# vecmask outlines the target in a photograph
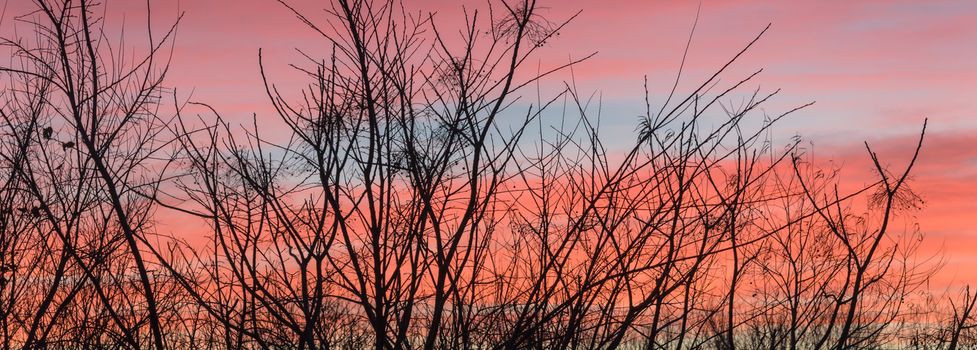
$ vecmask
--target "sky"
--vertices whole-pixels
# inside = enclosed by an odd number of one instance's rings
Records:
[[[917,214],[930,251],[941,251],[945,261],[939,280],[977,283],[977,246],[977,229],[971,221],[977,213],[977,58],[977,1],[737,1],[539,0],[544,15],[557,22],[581,12],[540,54],[540,66],[550,66],[596,52],[593,58],[573,68],[577,86],[603,94],[605,123],[609,128],[633,133],[636,116],[643,112],[643,81],[647,75],[652,103],[661,100],[671,86],[693,23],[697,23],[686,63],[686,76],[678,90],[689,89],[731,57],[769,23],[770,30],[727,77],[738,77],[759,68],[765,69],[756,81],[762,89],[783,89],[779,98],[765,107],[771,115],[810,101],[817,101],[780,125],[776,130],[785,140],[797,133],[814,146],[819,159],[843,165],[855,180],[870,169],[863,142],[869,142],[885,162],[897,168],[906,165],[925,117],[930,125],[912,184],[927,205]],[[286,64],[302,60],[296,48],[314,52],[328,46],[276,0],[169,0],[152,2],[152,26],[162,28],[182,13],[168,80],[184,98],[207,102],[229,119],[274,118],[262,86],[258,69],[258,49],[262,49],[268,72],[281,87],[301,81]],[[405,6],[416,11],[436,11],[436,23],[446,28],[457,27],[462,9],[484,8],[485,1],[404,0]],[[147,15],[144,1],[104,0],[111,10],[107,18],[139,24]],[[294,0],[288,2],[322,25],[325,21],[324,1]],[[7,1],[2,19],[24,12],[27,0]],[[553,79],[569,79],[567,74]]]

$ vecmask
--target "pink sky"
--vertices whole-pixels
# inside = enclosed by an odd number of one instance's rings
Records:
[[[947,260],[940,279],[966,283],[977,282],[977,271],[969,267],[977,262],[977,229],[970,223],[977,210],[977,44],[977,2],[969,1],[822,1],[816,2],[703,0],[698,26],[689,57],[684,87],[690,87],[734,54],[769,22],[772,29],[726,79],[762,67],[766,69],[756,82],[766,89],[783,88],[780,98],[765,107],[772,114],[813,100],[818,102],[785,122],[777,129],[784,140],[798,132],[816,145],[818,158],[845,164],[854,174],[869,167],[862,140],[875,144],[882,158],[902,167],[913,148],[913,135],[928,116],[930,129],[915,176],[916,187],[928,204],[918,216],[931,248],[942,246]],[[195,100],[208,102],[226,117],[246,121],[254,112],[260,118],[274,118],[259,78],[257,52],[262,47],[270,74],[283,86],[299,82],[286,64],[302,60],[295,48],[318,53],[326,46],[321,38],[297,21],[288,10],[273,0],[154,0],[153,20],[158,28],[172,21],[180,11],[186,12],[179,29],[169,83],[184,97],[192,91]],[[541,53],[541,64],[550,65],[597,51],[597,56],[575,68],[578,87],[603,92],[605,104],[604,121],[609,128],[632,132],[636,118],[643,111],[643,75],[648,75],[653,105],[670,87],[699,4],[689,1],[539,0],[546,15],[556,22],[580,10],[584,12]],[[437,23],[449,29],[457,24],[461,6],[484,9],[485,1],[403,0],[408,8],[438,11]],[[143,1],[105,0],[113,12],[124,12],[129,23],[140,23],[146,14]],[[318,10],[324,1],[296,0],[289,2],[323,24],[326,14]],[[4,22],[25,11],[27,1],[7,1]]]

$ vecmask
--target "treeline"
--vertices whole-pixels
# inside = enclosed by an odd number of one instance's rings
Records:
[[[974,311],[977,294],[968,290],[932,297],[926,284],[935,267],[919,250],[921,236],[911,215],[923,204],[908,186],[926,130],[904,159],[882,160],[865,144],[876,175],[871,184],[845,191],[838,169],[819,165],[795,138],[783,146],[772,141],[773,126],[800,107],[773,116],[760,110],[778,91],[747,90],[759,73],[725,79],[728,69],[766,32],[766,28],[685,94],[673,89],[659,106],[648,102],[632,141],[603,131],[599,96],[583,93],[570,81],[558,89],[540,89],[541,81],[584,60],[540,71],[533,57],[571,21],[542,17],[535,0],[492,1],[480,11],[468,10],[460,28],[441,28],[435,15],[411,10],[398,1],[338,0],[323,5],[325,12],[305,13],[283,2],[283,7],[323,37],[311,44],[332,53],[293,65],[308,78],[308,86],[276,86],[260,65],[269,102],[278,116],[259,116],[248,126],[237,126],[205,103],[182,101],[165,85],[178,19],[165,31],[130,24],[130,31],[149,29],[136,41],[106,29],[103,4],[84,0],[36,0],[33,11],[5,18],[4,60],[0,98],[0,349],[545,349],[637,348],[658,349],[959,349],[977,346]],[[207,238],[161,231],[158,217],[163,213],[208,229]],[[288,127],[286,136],[261,130],[272,122]]]

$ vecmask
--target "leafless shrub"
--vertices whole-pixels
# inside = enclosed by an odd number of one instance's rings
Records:
[[[957,349],[972,342],[974,296],[968,291],[944,308],[925,309],[912,302],[933,270],[917,263],[919,232],[896,230],[922,202],[907,184],[925,134],[925,124],[913,156],[899,171],[889,170],[867,146],[880,181],[851,193],[840,193],[840,171],[818,165],[799,146],[799,138],[778,149],[768,137],[779,120],[807,105],[774,116],[758,115],[761,106],[780,92],[743,91],[759,72],[725,83],[719,79],[764,33],[766,29],[687,94],[671,91],[662,106],[648,106],[638,126],[638,137],[622,154],[612,154],[600,129],[601,108],[572,84],[531,101],[522,90],[580,60],[546,71],[528,72],[524,64],[569,21],[553,22],[540,15],[535,1],[500,2],[484,17],[468,11],[460,42],[444,38],[435,16],[409,16],[402,4],[391,1],[336,0],[326,12],[327,26],[282,2],[332,48],[330,56],[294,66],[310,79],[305,88],[278,87],[260,66],[269,101],[290,133],[267,138],[257,120],[243,130],[227,122],[216,109],[202,103],[176,103],[173,119],[160,116],[168,38],[150,35],[149,52],[132,61],[109,60],[123,48],[112,48],[92,3],[37,1],[38,11],[17,19],[37,35],[3,40],[13,64],[4,66],[0,137],[0,297],[0,334],[3,348],[367,348],[651,348],[656,349],[813,348],[875,348],[883,344],[912,344],[919,348]],[[212,231],[207,244],[158,236],[153,218],[161,207],[204,222]],[[734,96],[743,97],[739,106],[723,104]]]

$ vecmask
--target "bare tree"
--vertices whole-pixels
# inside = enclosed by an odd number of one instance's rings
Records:
[[[4,199],[11,210],[3,212],[4,308],[4,346],[26,348],[123,346],[134,348],[166,348],[169,318],[178,316],[173,304],[159,300],[181,290],[160,281],[142,252],[153,233],[153,194],[161,181],[154,156],[165,143],[158,137],[164,123],[155,115],[167,58],[164,48],[174,29],[157,38],[149,31],[146,54],[128,59],[135,52],[124,42],[115,46],[90,1],[59,1],[36,1],[36,10],[13,19],[20,26],[26,26],[33,35],[3,39],[2,46],[11,54],[10,65],[0,68],[5,77],[4,104],[2,108]]]
[[[895,230],[921,204],[908,185],[926,129],[904,169],[892,174],[866,145],[879,181],[843,194],[840,170],[818,165],[796,138],[780,146],[771,137],[777,122],[809,104],[773,116],[759,112],[779,91],[747,90],[760,71],[726,82],[725,75],[765,33],[769,26],[689,91],[679,92],[683,66],[664,101],[653,107],[646,87],[646,109],[624,150],[608,144],[600,95],[584,92],[571,80],[544,95],[541,81],[590,57],[541,70],[527,65],[576,15],[558,21],[543,16],[535,0],[499,1],[465,13],[464,27],[445,29],[436,15],[412,12],[398,1],[336,0],[320,19],[280,1],[330,49],[325,57],[303,54],[307,61],[292,66],[309,79],[307,87],[281,87],[259,66],[269,100],[287,133],[269,136],[255,116],[251,125],[239,128],[206,103],[174,101],[175,115],[166,119],[160,111],[170,41],[175,27],[160,37],[151,32],[139,59],[120,60],[130,48],[112,45],[93,4],[83,0],[37,1],[37,11],[16,18],[36,35],[3,40],[13,59],[4,72],[0,176],[0,250],[0,329],[4,348],[227,348],[521,349],[525,348],[776,349],[870,348],[911,338],[957,349],[972,327],[974,298],[969,292],[939,329],[922,331],[911,299],[933,271],[916,263],[919,232]],[[213,232],[206,244],[162,237],[152,219],[160,207],[203,222]]]

